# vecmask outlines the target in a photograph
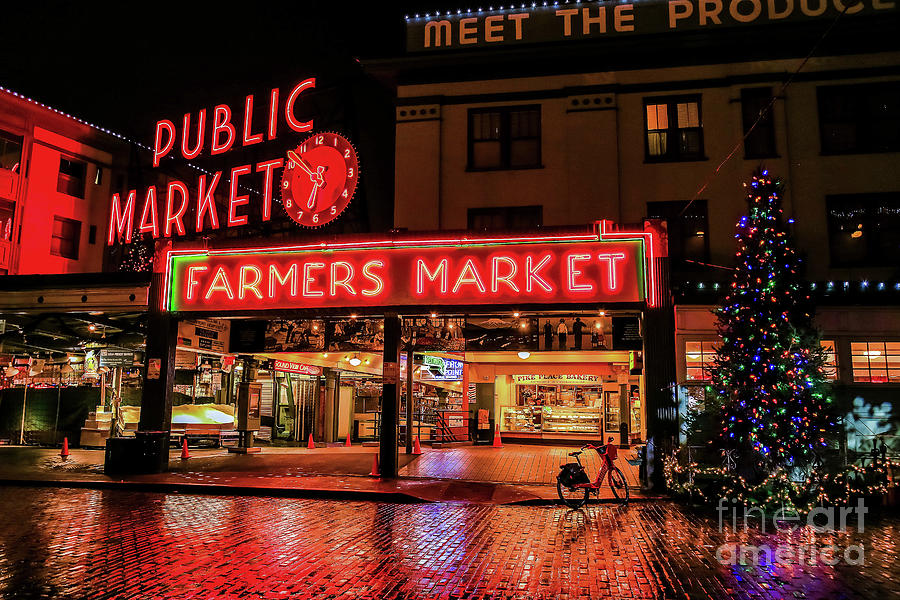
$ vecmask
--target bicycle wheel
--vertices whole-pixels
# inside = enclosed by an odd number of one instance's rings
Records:
[[[570,488],[563,485],[558,479],[557,484],[557,489],[560,500],[567,506],[574,509],[579,508],[586,503],[588,497],[589,491],[587,488]]]
[[[614,496],[623,503],[627,503],[629,498],[629,493],[627,484],[624,475],[620,469],[615,467],[610,471],[611,486]]]

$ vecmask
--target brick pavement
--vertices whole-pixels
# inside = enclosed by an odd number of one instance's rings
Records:
[[[44,597],[100,600],[116,598],[198,598],[435,599],[728,598],[789,599],[896,598],[900,593],[897,538],[900,520],[867,521],[865,531],[814,538],[808,534],[764,536],[754,531],[738,536],[745,543],[804,542],[865,545],[865,567],[796,566],[769,568],[719,566],[715,559],[715,547],[734,536],[716,532],[716,520],[692,515],[669,503],[648,503],[626,507],[593,507],[580,512],[560,508],[451,504],[406,505],[275,498],[217,497],[88,490],[1,488],[0,493],[0,597]]]
[[[579,448],[574,447],[516,444],[504,444],[503,449],[486,446],[462,446],[448,449],[428,450],[421,456],[400,470],[400,476],[447,479],[540,485],[556,485],[556,476],[559,472],[559,465],[574,460],[566,455]],[[635,449],[619,450],[619,458],[615,463],[624,473],[629,486],[639,487],[638,467],[630,464],[627,459],[636,459]],[[594,451],[586,451],[580,458],[591,478],[595,477],[600,467],[600,456]]]

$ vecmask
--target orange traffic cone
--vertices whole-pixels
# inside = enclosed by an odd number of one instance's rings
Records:
[[[347,437],[345,443],[345,447],[351,447],[352,445],[350,433],[348,431]]]
[[[380,469],[378,457],[378,452],[373,455],[373,464],[372,469],[369,475],[371,477],[380,477]]]
[[[312,433],[309,436],[307,448],[310,449],[315,449],[315,442],[314,444]]]
[[[183,442],[181,456],[180,458],[183,460],[190,459],[190,454],[188,448],[188,443],[186,437],[184,437]]]
[[[496,427],[492,447],[498,448],[502,448],[502,442],[498,424]]]
[[[68,446],[68,441],[66,436],[64,440],[60,454],[60,457],[64,460],[66,460],[70,454]]]
[[[422,453],[419,437],[417,434],[414,439],[413,451],[412,454],[415,455],[421,455]]]

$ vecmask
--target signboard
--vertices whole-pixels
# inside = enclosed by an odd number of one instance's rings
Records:
[[[515,384],[592,384],[598,384],[602,381],[599,375],[589,374],[549,374],[547,375],[511,375]]]
[[[773,24],[818,19],[833,19],[846,9],[845,16],[888,14],[896,10],[896,2],[883,0],[859,0],[854,2],[841,0],[651,0],[646,2],[590,3],[530,3],[498,10],[465,9],[442,14],[430,13],[408,15],[406,20],[407,52],[477,49],[526,44],[597,40],[609,38],[694,30],[711,31],[751,25]]]
[[[197,319],[199,320],[186,320],[179,323],[177,345],[199,350],[206,350],[223,354],[228,352],[228,342],[230,334],[230,320]]]
[[[631,239],[603,240],[599,234],[497,238],[450,238],[430,240],[393,240],[353,243],[315,243],[302,246],[231,250],[170,251],[166,275],[168,309],[174,311],[220,311],[392,306],[427,306],[504,304],[544,304],[598,302],[638,302],[652,299],[653,275],[645,246],[651,233],[644,232]]]
[[[321,368],[317,366],[275,359],[276,360],[272,360],[272,368],[277,371],[287,372],[290,373],[315,376],[321,374]]]
[[[303,94],[316,89],[315,77],[298,83],[285,93],[275,87],[266,97],[257,99],[251,93],[235,111],[227,104],[220,104],[208,113],[205,109],[169,120],[164,118],[156,123],[153,150],[153,167],[159,167],[168,156],[180,153],[180,157],[189,162],[202,155],[214,156],[227,153],[235,148],[261,144],[277,139],[279,131],[309,135],[285,156],[267,157],[259,162],[234,166],[213,173],[203,172],[194,186],[173,178],[164,187],[128,190],[127,194],[114,193],[111,198],[107,244],[131,243],[133,239],[182,237],[189,234],[248,225],[251,210],[263,221],[271,221],[273,199],[277,190],[281,195],[282,205],[289,216],[303,226],[321,226],[335,219],[346,207],[354,195],[360,175],[355,149],[345,138],[334,132],[312,133],[315,121],[298,119],[297,104]],[[247,187],[253,177],[262,179],[262,194]],[[228,198],[222,210],[218,197]],[[264,119],[260,118],[263,107],[267,108]],[[284,170],[280,179],[275,175],[278,170]]]
[[[147,379],[159,379],[161,372],[161,359],[157,358],[148,359],[147,375]]]
[[[99,358],[101,366],[105,366],[110,368],[121,367],[132,367],[134,364],[134,352],[129,350],[108,348],[104,348],[100,350]]]
[[[642,350],[643,346],[643,341],[641,333],[640,318],[636,317],[614,317],[612,321],[613,350]]]

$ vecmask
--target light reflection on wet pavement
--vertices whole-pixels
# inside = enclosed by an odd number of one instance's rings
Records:
[[[897,543],[900,518],[867,519],[865,531],[814,536],[809,530],[762,535],[759,531],[718,533],[716,519],[698,516],[667,502],[646,502],[625,507],[604,505],[574,512],[559,508],[452,503],[398,504],[281,498],[202,496],[74,489],[0,488],[0,597],[11,598],[442,598],[762,598],[900,598],[900,566]],[[718,564],[715,551],[725,542],[798,548],[863,545],[864,566],[840,565],[733,566]]]

